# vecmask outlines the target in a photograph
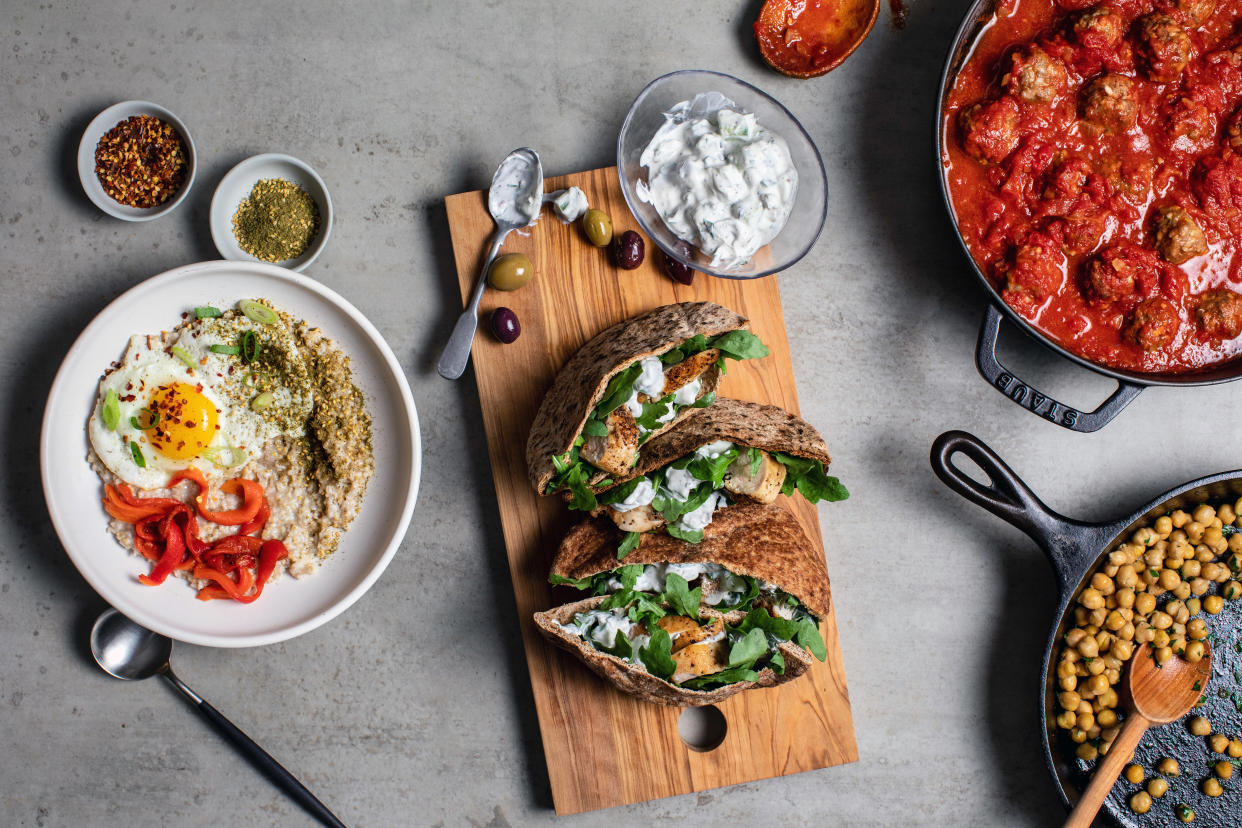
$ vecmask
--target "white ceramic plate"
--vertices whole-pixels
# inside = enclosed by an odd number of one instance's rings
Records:
[[[379,577],[395,553],[410,521],[420,480],[421,450],[416,409],[402,369],[379,333],[346,299],[313,281],[273,265],[220,261],[183,266],[142,282],[108,305],[84,330],[67,355],[51,387],[42,426],[40,458],[44,493],[54,526],[68,554],[85,579],[107,601],[136,622],[178,640],[207,646],[234,647],[262,645],[292,638],[325,624],[360,598]],[[285,576],[269,586],[259,600],[249,606],[225,600],[199,602],[193,589],[175,577],[157,588],[141,585],[136,576],[149,570],[149,563],[121,547],[107,531],[108,518],[101,505],[102,485],[87,463],[86,424],[92,413],[99,377],[123,352],[131,335],[170,329],[179,323],[181,313],[201,305],[232,307],[238,299],[260,297],[319,328],[350,356],[355,381],[366,397],[372,419],[376,471],[368,487],[362,510],[343,538],[338,550],[311,576],[298,580]]]

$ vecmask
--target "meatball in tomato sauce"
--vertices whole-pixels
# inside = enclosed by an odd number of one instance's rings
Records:
[[[1165,12],[1176,18],[1180,23],[1191,28],[1198,28],[1209,20],[1217,5],[1217,0],[1155,0],[1155,7],[1161,11]]]
[[[1083,87],[1082,100],[1082,118],[1089,124],[1104,132],[1123,133],[1135,125],[1140,110],[1136,86],[1132,78],[1114,73],[1109,73],[1094,79]]]
[[[1242,294],[1226,289],[1208,290],[1197,297],[1195,316],[1198,328],[1209,337],[1216,339],[1233,339],[1242,334]]]
[[[1171,83],[1178,80],[1186,67],[1194,57],[1195,49],[1189,34],[1178,21],[1168,14],[1153,14],[1143,18],[1137,23],[1138,50],[1148,78],[1157,83]]]
[[[1045,233],[1033,233],[1014,249],[1011,260],[1001,264],[997,274],[1004,279],[1003,292],[1007,302],[1026,315],[1031,315],[1042,301],[1058,292],[1064,280],[1066,260],[1056,239]]]
[[[1014,52],[1010,57],[1009,68],[1003,78],[1003,86],[1013,97],[1030,104],[1051,104],[1064,94],[1068,81],[1068,75],[1064,64],[1036,45]]]
[[[1168,206],[1157,209],[1153,224],[1154,228],[1156,249],[1164,260],[1175,265],[1183,264],[1193,258],[1207,253],[1208,247],[1205,235],[1197,222],[1187,210],[1179,206]]]
[[[1180,322],[1176,308],[1166,299],[1156,297],[1147,299],[1139,303],[1131,314],[1122,335],[1129,341],[1148,352],[1161,349],[1172,341],[1177,332]]]
[[[1020,113],[1017,102],[1011,97],[1004,96],[995,100],[978,103],[963,112],[960,121],[963,147],[968,154],[984,164],[1000,164],[1016,149],[1021,136],[1019,127]]]
[[[1223,153],[1202,158],[1196,166],[1191,178],[1191,188],[1201,207],[1210,213],[1224,213],[1242,210],[1242,156],[1227,148]]]
[[[1099,302],[1114,302],[1138,295],[1145,296],[1153,292],[1158,284],[1160,272],[1158,260],[1151,251],[1134,244],[1126,242],[1108,246],[1088,262],[1085,268],[1084,291],[1089,299]]]

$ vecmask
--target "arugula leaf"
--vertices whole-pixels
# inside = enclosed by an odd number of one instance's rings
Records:
[[[704,534],[703,530],[684,530],[673,524],[667,524],[665,528],[668,534],[673,537],[688,543],[697,544],[703,540]]]
[[[692,491],[687,500],[681,501],[658,492],[652,503],[653,508],[670,526],[684,515],[702,506],[712,494],[714,487],[709,484],[701,484]]]
[[[826,660],[826,647],[816,623],[812,617],[808,615],[799,620],[796,641],[799,645],[816,657],[821,662]]]
[[[661,399],[642,403],[642,412],[635,419],[639,427],[647,431],[656,431],[665,424],[659,420],[673,408],[673,395],[670,394]]]
[[[711,340],[710,347],[721,350],[725,355],[737,360],[760,358],[768,356],[770,352],[769,348],[752,332],[745,330],[734,330],[718,336]]]
[[[688,472],[698,479],[712,483],[713,488],[720,488],[723,483],[724,476],[729,467],[740,454],[740,450],[736,446],[724,452],[715,458],[704,457],[693,455],[685,467]]]
[[[756,630],[760,631],[782,641],[789,641],[794,639],[798,632],[798,623],[773,616],[765,609],[760,606],[752,609],[738,626],[738,631],[748,634]]]
[[[785,663],[783,655],[778,651],[774,651],[769,661],[769,666],[778,674],[784,675],[785,670]]]
[[[606,423],[592,417],[587,420],[581,433],[588,436],[607,436],[608,430]]]
[[[772,457],[785,466],[787,471],[786,478],[782,485],[782,494],[791,495],[796,490],[811,503],[817,503],[822,500],[836,502],[849,498],[849,492],[839,479],[825,474],[821,461],[792,456],[783,452],[773,452]]]
[[[687,358],[708,348],[706,335],[698,334],[675,348],[667,352],[660,357],[662,364],[667,365],[678,364]]]
[[[758,673],[752,670],[744,668],[732,668],[717,673],[699,677],[682,682],[679,686],[693,690],[704,690],[746,681],[758,681]]]
[[[694,408],[704,408],[708,407],[714,403],[716,399],[716,392],[713,390],[704,395],[691,404],[689,407]]]
[[[635,532],[627,532],[624,539],[618,547],[617,552],[617,556],[618,560],[622,560],[631,552],[638,548],[641,541],[641,533]]]
[[[618,630],[615,637],[614,646],[610,648],[593,641],[592,642],[597,649],[610,654],[627,661],[632,659],[633,653],[633,646],[625,634]]]
[[[611,504],[620,502],[625,500],[631,495],[645,478],[640,476],[600,493],[596,496],[598,503],[605,504]]]
[[[565,585],[581,590],[586,590],[592,587],[595,580],[594,576],[581,579],[571,579],[555,574],[551,574],[548,581],[554,586]]]
[[[603,397],[595,410],[595,419],[604,419],[609,414],[629,399],[633,391],[633,386],[641,371],[641,364],[637,361],[613,377],[606,389]]]
[[[671,647],[671,636],[664,630],[657,626],[650,630],[650,641],[647,647],[640,648],[638,656],[648,672],[660,678],[667,679],[671,677],[675,670],[675,664],[672,658]]]
[[[738,599],[734,602],[722,602],[716,606],[717,609],[726,610],[747,610],[755,599],[758,597],[760,590],[758,579],[748,576],[741,576],[748,586],[747,591]]]
[[[728,668],[750,668],[762,657],[768,652],[769,646],[766,634],[759,627],[751,630],[734,642],[730,650]]]
[[[633,589],[638,577],[642,574],[645,569],[645,564],[633,564],[620,567],[609,574],[616,577],[621,583],[624,589]]]
[[[699,610],[702,599],[702,591],[701,587],[690,590],[686,578],[670,572],[666,577],[665,584],[665,590],[660,597],[661,602],[669,605],[672,610],[679,615],[698,620],[700,616]]]
[[[750,464],[749,473],[749,477],[754,477],[759,471],[763,461],[763,453],[760,449],[750,446],[747,450],[747,456]]]

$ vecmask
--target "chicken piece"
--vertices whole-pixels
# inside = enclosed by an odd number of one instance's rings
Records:
[[[651,505],[644,505],[624,512],[620,512],[610,508],[607,511],[610,517],[620,530],[627,532],[637,532],[642,533],[654,531],[662,527],[665,522],[654,510]]]
[[[666,396],[673,393],[703,375],[716,361],[720,356],[720,351],[716,349],[708,349],[685,359],[681,362],[669,367],[665,372],[665,383],[661,396]]]
[[[705,624],[700,624],[692,619],[683,616],[667,615],[657,621],[659,627],[669,633],[672,640],[671,652],[676,653],[691,645],[700,643],[717,636],[723,636],[723,621],[719,618],[714,618]]]
[[[786,469],[784,465],[773,459],[769,453],[761,451],[759,467],[752,475],[751,470],[752,463],[748,452],[743,451],[735,461],[726,470],[723,481],[725,489],[731,493],[765,504],[772,503],[780,492],[786,476]]]
[[[701,676],[720,672],[726,668],[727,648],[722,640],[711,643],[698,643],[687,646],[673,654],[675,669],[670,681],[675,684]]]
[[[1169,206],[1157,209],[1154,225],[1156,248],[1162,257],[1172,264],[1179,265],[1208,252],[1208,246],[1204,233],[1189,212],[1180,206]]]
[[[607,435],[588,437],[580,451],[580,456],[588,462],[610,474],[620,476],[629,473],[637,458],[639,447],[640,432],[633,415],[626,406],[622,405],[609,414],[605,423],[608,429]]]

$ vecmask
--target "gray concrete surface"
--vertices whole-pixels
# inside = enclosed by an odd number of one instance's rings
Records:
[[[859,54],[825,78],[804,82],[782,78],[759,64],[748,29],[759,2],[353,2],[6,2],[0,15],[0,371],[3,492],[0,524],[0,823],[23,826],[301,824],[305,816],[232,753],[166,686],[117,683],[96,670],[85,651],[86,631],[103,604],[69,564],[49,524],[38,483],[37,436],[43,403],[56,368],[78,332],[114,295],[172,266],[216,257],[206,225],[212,187],[235,162],[257,151],[284,151],[312,162],[330,186],[338,212],[330,246],[308,274],[350,298],[381,330],[405,367],[423,420],[426,468],[418,508],[400,554],[367,598],[325,628],[288,643],[241,652],[179,646],[178,673],[297,773],[350,824],[508,826],[554,822],[507,571],[473,379],[445,383],[432,367],[458,308],[442,196],[487,184],[493,165],[514,145],[538,147],[550,174],[606,165],[627,104],[651,77],[688,65],[732,72],[775,94],[801,118],[822,149],[832,186],[828,229],[811,255],[780,279],[805,416],[822,428],[853,497],[822,512],[861,758],[858,764],[560,820],[568,825],[1040,826],[1063,818],[1040,757],[1035,685],[1054,597],[1048,566],[1026,537],[945,490],[928,470],[928,446],[940,431],[961,426],[986,438],[1053,507],[1082,518],[1107,519],[1188,478],[1240,465],[1239,386],[1147,392],[1101,434],[1073,435],[1018,409],[977,377],[971,354],[984,302],[943,215],[932,156],[934,98],[943,54],[967,0],[914,0],[908,29],[896,31],[886,12]],[[197,185],[173,215],[146,225],[106,218],[83,197],[72,163],[82,128],[104,106],[131,97],[164,102],[191,125],[201,158]],[[1003,353],[1032,380],[1071,403],[1091,408],[1112,385],[1013,335]]]

